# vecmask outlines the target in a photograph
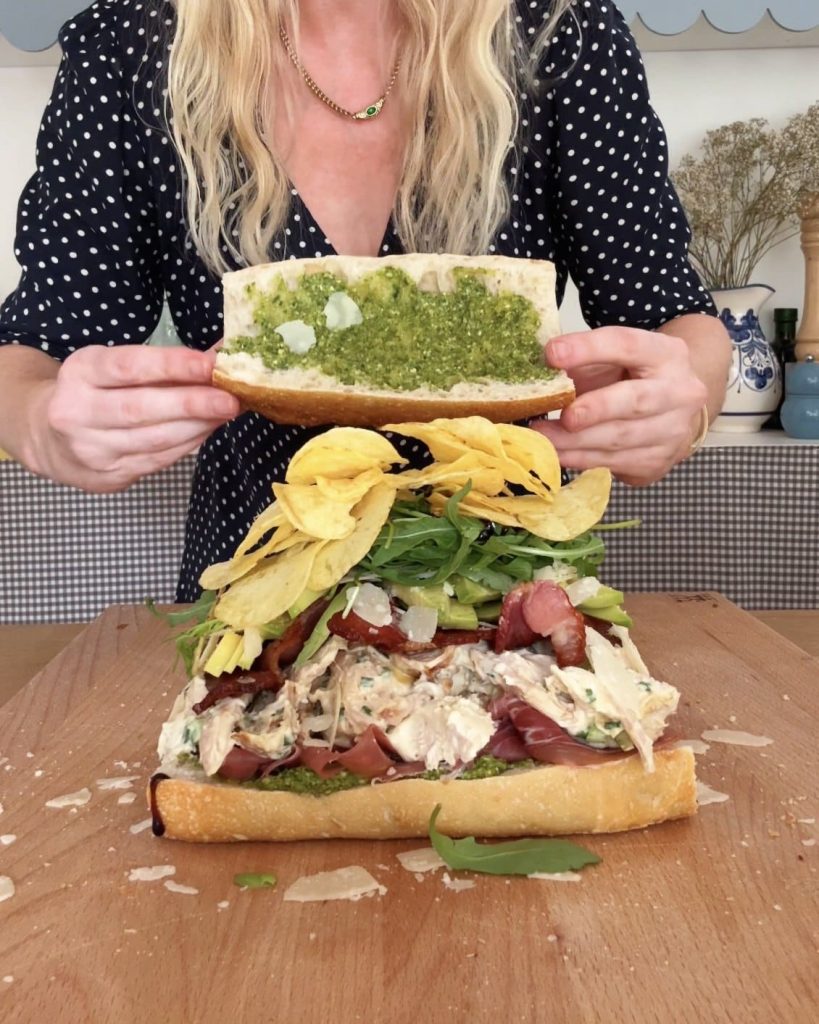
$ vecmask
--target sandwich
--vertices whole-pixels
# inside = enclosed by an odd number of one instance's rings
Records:
[[[279,423],[309,425],[327,424],[378,427],[388,422],[481,416],[501,423],[534,417],[566,406],[574,397],[574,385],[566,373],[547,366],[544,354],[547,342],[559,332],[553,263],[496,256],[477,257],[413,254],[378,258],[330,257],[285,261],[245,269],[224,275],[224,342],[215,362],[214,384],[238,396],[246,409],[254,410]]]
[[[268,507],[258,516],[232,558],[204,570],[201,601],[175,616],[189,620],[176,641],[190,676],[162,728],[150,793],[155,833],[190,841],[290,840],[339,837],[396,838],[425,835],[433,808],[441,806],[437,828],[451,836],[522,836],[621,831],[696,813],[693,751],[667,743],[667,725],[679,702],[678,690],[651,675],[632,638],[623,594],[599,581],[606,510],[612,478],[606,469],[588,470],[562,486],[557,454],[548,439],[528,429],[473,417],[387,425],[387,433],[343,426],[315,436],[295,454]],[[389,436],[408,436],[427,447],[433,461],[423,469],[407,468]]]

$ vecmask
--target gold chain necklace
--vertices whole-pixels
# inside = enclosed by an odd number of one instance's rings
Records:
[[[342,107],[327,96],[320,88],[301,63],[283,25],[280,29],[280,35],[288,56],[313,94],[322,102],[336,113],[344,117],[359,121],[369,120],[379,115],[396,82],[401,66],[400,57],[396,64],[383,96],[362,110],[357,112],[350,111]]]

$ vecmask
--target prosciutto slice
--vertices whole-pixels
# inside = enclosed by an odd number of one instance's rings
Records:
[[[371,725],[357,740],[353,747],[345,751],[335,751],[323,748],[309,747],[302,748],[301,764],[312,770],[322,779],[334,778],[343,769],[368,779],[378,778],[386,774],[395,763],[380,741],[381,732]]]
[[[246,781],[256,778],[264,778],[276,771],[288,767],[292,767],[299,763],[300,751],[296,747],[288,756],[276,760],[272,760],[238,746],[234,745],[219,769],[219,775],[226,779],[234,781]]]
[[[495,653],[528,645],[540,638],[549,638],[554,649],[559,667],[580,666],[585,665],[585,624],[583,615],[573,607],[565,590],[553,582],[545,580],[522,584],[505,595],[495,642]]]
[[[625,752],[618,748],[604,749],[594,748],[572,737],[555,722],[519,698],[509,698],[506,707],[509,719],[527,752],[527,756],[541,763],[577,766],[600,764],[632,756],[633,752]]]
[[[396,625],[375,626],[353,612],[346,615],[338,613],[331,618],[328,625],[330,632],[350,642],[367,645],[392,653],[415,654],[438,649],[449,646],[457,646],[485,641],[491,645],[495,643],[496,630],[491,627],[484,627],[473,630],[460,630],[438,629],[429,643],[412,642]]]

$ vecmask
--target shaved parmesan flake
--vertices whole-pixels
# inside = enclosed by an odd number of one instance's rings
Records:
[[[411,642],[428,643],[432,640],[438,627],[438,612],[436,608],[417,606],[410,606],[402,616],[399,623],[399,628]]]
[[[469,879],[450,879],[448,872],[443,871],[443,884],[445,888],[450,890],[455,893],[459,893],[464,892],[468,889],[474,889],[478,882],[473,882]]]
[[[147,818],[129,827],[129,830],[131,834],[135,835],[140,833],[151,827],[152,823],[152,818]]]
[[[570,871],[564,872],[547,873],[541,872],[533,873],[527,876],[533,879],[550,881],[567,882],[573,883],[581,881],[582,877],[580,872]]]
[[[329,297],[323,312],[325,316],[327,328],[332,331],[359,325],[363,322],[363,315],[359,307],[351,297],[344,292],[333,292]]]
[[[812,839],[805,839],[801,841],[803,846],[808,847],[812,847],[816,845],[816,840],[811,838]]]
[[[78,807],[87,804],[91,798],[91,793],[88,788],[84,788],[79,791],[54,798],[46,802],[45,807],[58,809],[68,807]]]
[[[403,868],[408,871],[421,874],[437,870],[445,866],[445,862],[431,846],[403,852],[396,855]]]
[[[317,902],[333,900],[356,900],[376,893],[386,895],[387,889],[382,885],[364,868],[359,866],[352,866],[300,878],[287,889],[283,897],[285,901],[306,902]]]
[[[0,846],[9,846],[17,840],[17,836],[13,834],[6,834],[4,835],[0,835]]]
[[[122,790],[130,789],[134,781],[140,777],[134,774],[134,776],[106,778],[96,780],[96,785],[101,791]]]
[[[15,885],[11,878],[7,876],[0,876],[0,903],[11,898],[15,895]]]
[[[0,803],[0,813],[1,815],[4,811],[4,808],[2,803]]]
[[[118,799],[118,804],[127,805],[133,803],[137,798],[137,794],[133,792],[129,792],[121,795]]]
[[[667,749],[674,750],[689,747],[695,755],[702,755],[708,752],[710,748],[708,744],[698,739],[681,739],[670,744]]]
[[[739,731],[717,729],[703,732],[701,738],[707,742],[717,742],[725,744],[752,747],[764,747],[773,744],[773,739],[763,736],[755,735]]]
[[[388,625],[392,622],[392,612],[389,597],[383,589],[369,582],[365,582],[358,589],[352,605],[352,611],[362,619],[373,626],[380,627]]]
[[[160,865],[151,867],[141,867],[132,869],[129,873],[128,880],[132,882],[149,882],[159,880],[174,875],[176,870],[174,866],[170,865]]]
[[[180,884],[170,880],[166,880],[164,883],[165,888],[174,893],[188,895],[199,895],[199,890],[193,887]]]
[[[279,326],[274,330],[282,339],[286,347],[296,355],[303,355],[313,348],[318,341],[313,327],[302,321],[290,321]]]
[[[803,824],[812,825],[816,823],[816,819],[812,817],[808,818],[797,819],[799,824]]]
[[[703,782],[697,781],[697,802],[698,806],[704,806],[714,803],[722,803],[727,802],[730,798],[728,794],[722,793],[713,789]]]

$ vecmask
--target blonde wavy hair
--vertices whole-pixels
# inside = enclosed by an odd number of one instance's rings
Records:
[[[400,47],[402,62],[397,88],[412,100],[402,174],[392,218],[406,251],[478,254],[486,251],[510,207],[504,170],[517,138],[520,93],[532,78],[536,60],[574,0],[556,0],[534,47],[523,38],[516,18],[516,0],[397,0],[403,25]],[[271,245],[286,223],[291,201],[291,184],[266,135],[280,102],[268,84],[283,72],[287,58],[279,38],[280,25],[287,24],[298,37],[298,0],[175,0],[177,27],[170,58],[168,100],[174,138],[185,171],[187,219],[192,242],[214,273],[228,270],[228,257],[245,266],[268,261]]]

